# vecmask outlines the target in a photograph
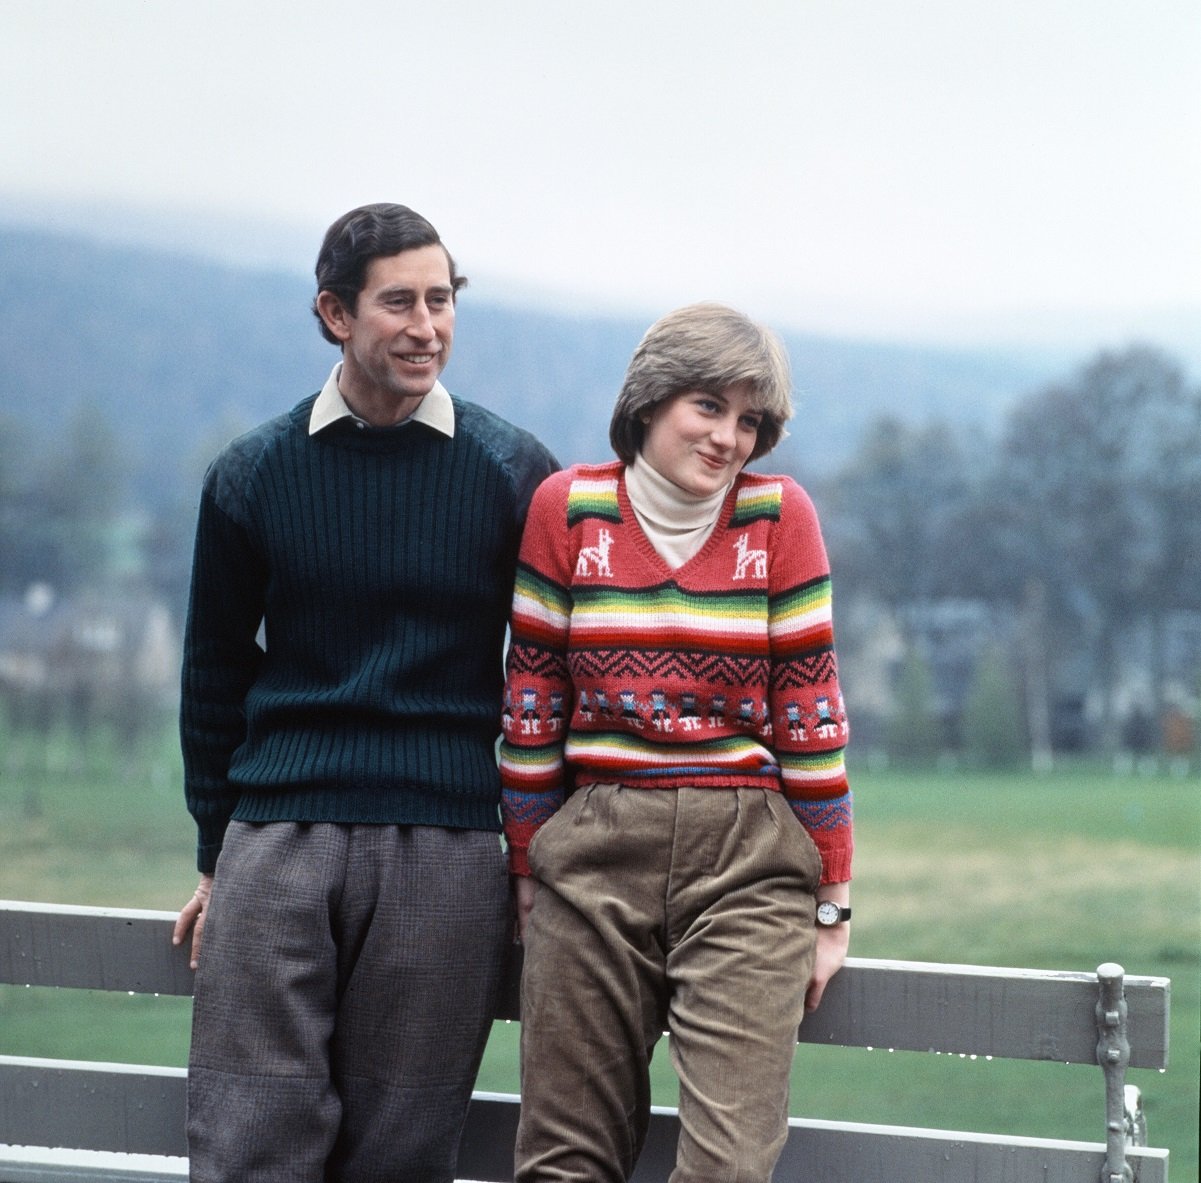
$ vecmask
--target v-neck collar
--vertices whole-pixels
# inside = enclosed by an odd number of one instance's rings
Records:
[[[675,582],[682,574],[696,566],[704,565],[715,548],[720,545],[718,537],[723,536],[733,514],[742,473],[735,477],[726,494],[712,530],[700,549],[678,568],[672,568],[653,545],[637,516],[630,501],[626,484],[626,466],[622,465],[617,484],[618,505],[623,524],[632,537],[637,551],[647,563],[663,577],[663,581]]]

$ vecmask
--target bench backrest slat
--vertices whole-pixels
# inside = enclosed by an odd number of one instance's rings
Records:
[[[974,1183],[1022,1183],[1047,1177],[1059,1183],[1098,1183],[1104,1161],[1104,1147],[1098,1144],[800,1119],[791,1119],[788,1142],[774,1176],[781,1181],[819,1179],[824,1183],[863,1183],[867,1180],[970,1180]],[[0,1126],[12,1140],[47,1145],[58,1139],[100,1150],[178,1156],[186,1153],[183,1128],[184,1084],[183,1070],[147,1070],[110,1064],[102,1067],[0,1058],[0,1097],[18,1098],[17,1104],[0,1104]],[[491,1183],[510,1183],[519,1100],[511,1095],[477,1094],[471,1105],[459,1167],[459,1176]],[[633,1183],[662,1183],[673,1166],[678,1125],[671,1111],[656,1110]],[[1140,1183],[1167,1183],[1168,1151],[1157,1149],[1133,1149],[1126,1151]],[[5,1156],[0,1153],[0,1182],[38,1177],[6,1172]]]
[[[820,1010],[805,1020],[799,1035],[801,1042],[1088,1064],[1096,1064],[1097,1033],[1093,1011],[1097,990],[1096,974],[930,964],[851,958],[829,987]],[[169,944],[175,914],[156,911],[70,907],[0,901],[0,982],[179,995],[191,994],[192,982],[187,949]],[[1124,979],[1132,1067],[1157,1069],[1167,1067],[1169,979],[1131,976]],[[515,956],[497,1018],[516,1019],[519,958]]]
[[[1044,1139],[1031,1139],[792,1118],[789,1123],[789,1138],[774,1175],[779,1182],[821,1179],[821,1183],[864,1183],[868,1180],[970,1180],[974,1183],[1027,1183],[1033,1179],[1052,1179],[1059,1183],[1098,1183],[1104,1163],[1104,1148],[1096,1144]],[[465,1178],[506,1183],[512,1177],[508,1153],[516,1135],[518,1097],[479,1093],[474,1098],[459,1163],[459,1174]],[[632,1183],[662,1183],[674,1167],[678,1124],[674,1111],[656,1108]],[[1167,1183],[1168,1151],[1160,1149],[1128,1150],[1138,1183]]]
[[[186,1108],[186,1070],[180,1069],[0,1056],[0,1141],[19,1145],[64,1146],[112,1152],[183,1156],[187,1153],[184,1124]]]
[[[193,978],[186,949],[173,947],[169,941],[174,918],[171,912],[33,904],[17,901],[0,901],[0,982],[26,985],[55,986],[120,991],[148,994],[191,995]]]

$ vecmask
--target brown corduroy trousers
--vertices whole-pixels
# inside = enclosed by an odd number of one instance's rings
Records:
[[[432,826],[232,823],[219,862],[196,983],[188,1089],[188,1128],[193,1183],[445,1183],[453,1179],[463,1121],[491,1022],[512,928],[508,878],[497,834]]]
[[[649,1116],[649,1064],[654,1045],[665,1028],[680,1087],[680,1140],[671,1183],[758,1183],[769,1180],[786,1138],[789,1076],[815,951],[814,895],[822,870],[817,849],[778,792],[749,788],[642,789],[598,784],[577,791],[533,839],[529,862],[539,887],[527,932],[522,992],[522,1112],[516,1152],[516,1183],[621,1183],[630,1177],[644,1140]]]

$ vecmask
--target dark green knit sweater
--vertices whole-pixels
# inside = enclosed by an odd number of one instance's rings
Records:
[[[187,804],[198,825],[198,869],[213,871],[228,820],[402,823],[498,830],[499,781],[495,753],[501,710],[501,653],[522,524],[533,490],[557,465],[535,438],[476,405],[453,399],[457,426],[452,440],[419,423],[386,429],[365,428],[346,418],[309,437],[307,425],[315,396],[230,444],[210,467],[202,493],[183,664],[181,724]],[[262,621],[265,651],[256,639]]]

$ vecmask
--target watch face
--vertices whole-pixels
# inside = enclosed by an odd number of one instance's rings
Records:
[[[824,901],[818,904],[817,913],[817,922],[824,926],[832,926],[838,924],[841,919],[841,909],[839,905],[830,901]]]

